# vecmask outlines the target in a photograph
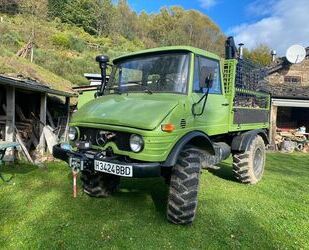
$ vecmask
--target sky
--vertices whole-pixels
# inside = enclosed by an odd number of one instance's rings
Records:
[[[251,49],[261,44],[265,44],[277,51],[278,55],[284,55],[288,47],[294,44],[299,44],[306,47],[309,47],[309,0],[164,0],[128,0],[132,8],[138,12],[144,10],[149,13],[155,13],[159,11],[161,7],[176,5],[181,6],[186,9],[196,9],[209,16],[221,29],[227,35],[233,35],[237,43],[243,42],[247,48]]]

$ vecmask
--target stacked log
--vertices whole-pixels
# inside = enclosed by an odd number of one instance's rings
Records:
[[[281,151],[290,153],[296,151],[294,150],[301,152],[309,152],[309,139],[308,141],[306,135],[302,133],[297,130],[290,130],[288,131],[277,131],[277,134],[275,138],[276,147],[281,150]]]
[[[57,128],[52,127],[55,126],[52,120],[52,117],[49,113],[47,121],[51,126],[41,123],[40,119],[31,111],[30,118],[25,116],[20,106],[16,104],[16,112],[17,118],[15,124],[15,128],[16,139],[21,146],[22,150],[22,153],[29,162],[33,163],[37,163],[45,161],[45,158],[50,161],[50,157],[42,157],[42,153],[39,152],[41,147],[45,148],[46,143],[51,154],[52,147],[58,140],[58,136],[54,133]],[[0,116],[0,140],[5,138],[1,128],[5,127],[7,116]],[[4,104],[3,109],[6,113],[6,108]],[[45,144],[41,146],[40,143]],[[40,139],[43,138],[43,140]]]

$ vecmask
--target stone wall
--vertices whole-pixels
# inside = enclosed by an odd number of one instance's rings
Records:
[[[281,69],[274,73],[269,76],[268,75],[268,80],[271,85],[284,84],[296,85],[301,86],[309,86],[309,60],[308,58],[303,61],[303,62],[299,64],[287,65],[282,69]]]

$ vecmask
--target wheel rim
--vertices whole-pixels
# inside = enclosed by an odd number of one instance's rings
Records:
[[[262,148],[257,148],[255,152],[254,157],[253,168],[255,176],[258,178],[261,176],[263,170],[264,160],[264,155],[262,150],[260,149]]]

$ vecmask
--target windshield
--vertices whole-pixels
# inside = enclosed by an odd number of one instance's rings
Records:
[[[157,92],[187,93],[189,62],[189,54],[179,53],[174,53],[172,54],[150,55],[151,56],[136,57],[117,63],[114,67],[109,81],[106,88],[106,93],[111,94],[117,92],[146,92],[150,93]]]

